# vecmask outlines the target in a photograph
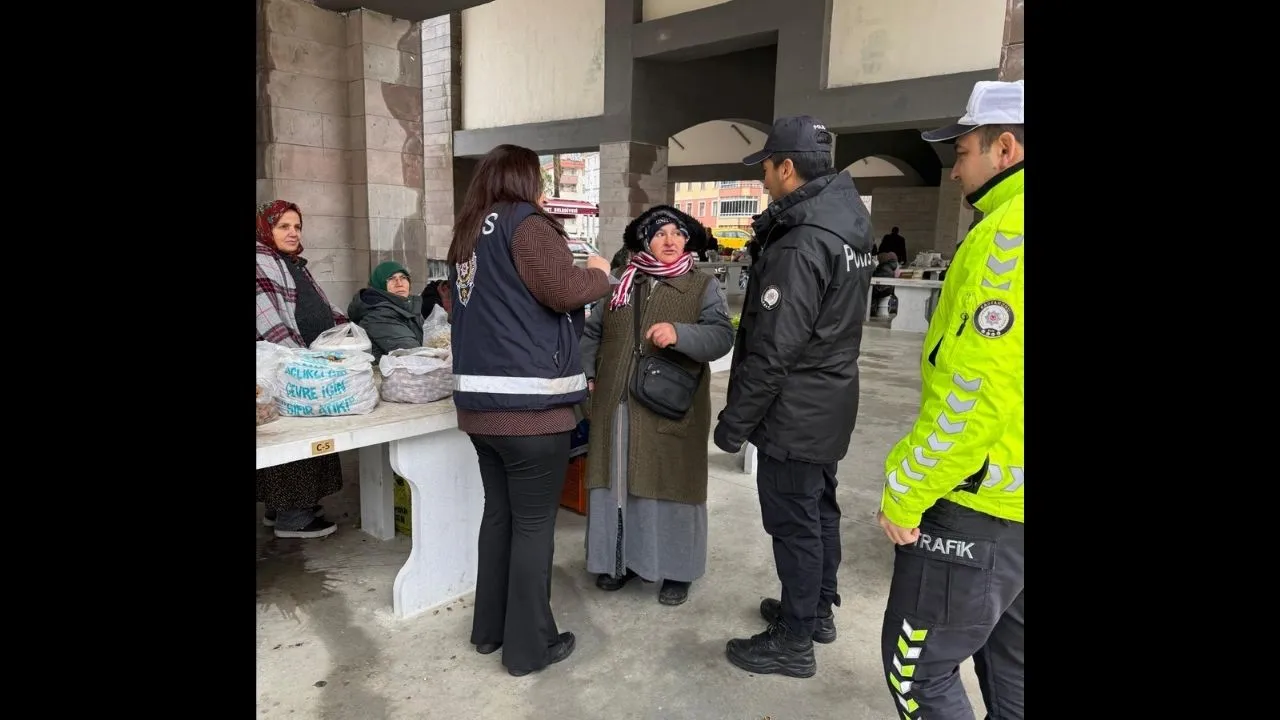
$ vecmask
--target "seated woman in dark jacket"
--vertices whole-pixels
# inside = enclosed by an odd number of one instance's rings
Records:
[[[393,350],[422,347],[423,341],[422,297],[411,293],[411,279],[407,270],[398,262],[388,261],[377,265],[371,274],[369,287],[359,291],[350,302],[347,316],[367,333],[372,344],[372,354],[376,360]]]

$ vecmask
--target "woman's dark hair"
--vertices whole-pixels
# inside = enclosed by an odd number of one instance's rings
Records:
[[[528,148],[507,144],[496,147],[484,156],[478,163],[456,219],[447,258],[448,263],[455,264],[469,260],[476,247],[485,217],[493,211],[503,212],[515,203],[524,202],[534,205],[535,213],[543,217],[567,240],[567,236],[560,222],[537,205],[542,192],[541,168],[537,154]],[[506,206],[495,210],[498,205]]]

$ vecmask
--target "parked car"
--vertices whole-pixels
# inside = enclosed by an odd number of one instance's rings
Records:
[[[567,242],[570,249],[574,257],[575,264],[585,267],[585,262],[588,256],[594,254],[600,254],[598,250],[587,240],[580,238],[570,238]]]

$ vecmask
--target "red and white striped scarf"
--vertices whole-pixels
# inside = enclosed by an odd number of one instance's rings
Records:
[[[669,278],[681,276],[692,270],[695,264],[695,259],[692,253],[687,252],[670,265],[663,264],[648,252],[641,252],[633,255],[627,269],[623,272],[619,284],[615,287],[609,307],[612,311],[629,304],[631,299],[634,275],[639,271],[654,277]]]

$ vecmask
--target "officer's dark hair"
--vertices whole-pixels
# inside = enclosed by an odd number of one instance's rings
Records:
[[[1013,135],[1016,142],[1025,147],[1023,125],[1019,124],[1006,124],[1002,125],[983,125],[977,129],[980,145],[980,152],[988,152],[992,145],[1002,135],[1007,132]]]
[[[498,204],[524,202],[533,205],[535,213],[545,218],[558,233],[569,239],[561,223],[541,209],[538,202],[542,194],[542,180],[541,169],[537,154],[528,148],[503,143],[487,153],[478,163],[453,227],[453,237],[447,255],[447,262],[454,264],[469,260],[478,242],[484,219]]]
[[[769,157],[775,168],[779,166],[786,160],[791,160],[795,171],[802,184],[834,172],[834,161],[830,153],[824,152],[776,152]]]

